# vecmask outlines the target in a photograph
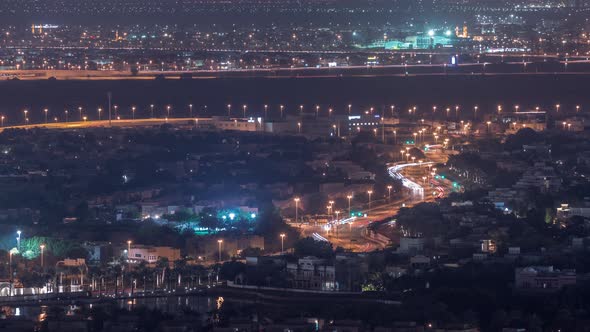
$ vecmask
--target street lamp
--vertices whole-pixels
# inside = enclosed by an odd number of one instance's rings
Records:
[[[193,104],[189,104],[189,117],[193,118],[192,117],[193,107]]]
[[[167,108],[167,117],[170,118],[170,112],[171,106],[169,105],[165,108]]]
[[[287,234],[282,233],[280,234],[281,242],[281,253],[284,253],[284,239],[286,235]]]
[[[298,133],[301,134],[301,122],[299,122],[297,123],[298,127]]]
[[[101,118],[102,108],[98,108],[97,112],[98,110],[98,116],[100,122]]]
[[[47,117],[48,119],[48,110],[46,107],[44,110],[45,121],[46,125],[48,121]]]
[[[264,108],[265,120],[268,116],[268,104],[267,106],[265,103]]]
[[[299,222],[298,221],[298,204],[300,200],[299,196],[298,198],[297,196],[295,199],[294,197],[295,205],[295,223]]]
[[[151,118],[155,117],[154,116],[154,104],[150,104],[150,108]]]
[[[351,195],[347,195],[348,203],[348,212],[350,216],[351,210],[351,200],[353,196]]]
[[[231,115],[231,104],[227,104],[228,113],[228,117],[232,116]]]
[[[25,122],[27,121],[27,116],[28,110],[25,109],[24,112],[23,110]]]
[[[388,199],[390,202],[391,197],[391,193],[392,185],[388,185],[387,187],[388,191]]]
[[[0,118],[0,127],[4,127],[4,123],[5,117],[3,114]]]
[[[127,242],[128,250],[127,252],[128,254],[129,257],[130,247],[132,242],[133,241],[129,240]]]
[[[218,242],[218,246],[219,260],[221,263],[221,253],[223,240],[221,239],[220,239],[216,242]]]
[[[43,244],[40,245],[41,253],[41,267],[45,266],[44,265],[44,251],[45,245]]]
[[[19,230],[17,230],[17,248],[20,252],[20,248],[21,236],[22,232]]]
[[[247,105],[243,105],[243,117],[246,118],[246,115]]]
[[[280,116],[282,120],[283,117],[284,105],[280,105]]]
[[[371,196],[373,192],[374,191],[371,190],[367,191],[368,197],[369,199],[368,204],[369,210],[371,207]]]
[[[135,115],[136,107],[134,106],[131,108],[132,112],[132,117],[133,121],[135,119]]]

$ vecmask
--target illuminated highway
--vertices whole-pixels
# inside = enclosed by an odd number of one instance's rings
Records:
[[[305,78],[320,78],[345,76],[360,77],[405,76],[456,75],[472,75],[476,74],[495,75],[547,75],[552,74],[585,75],[590,74],[590,70],[583,69],[568,71],[568,65],[581,64],[590,64],[590,59],[586,57],[582,59],[554,62],[560,64],[560,69],[551,71],[527,71],[527,67],[535,63],[529,61],[493,63],[484,62],[462,63],[453,66],[445,64],[423,64],[365,65],[327,67],[287,67],[236,69],[225,70],[213,69],[205,69],[194,71],[141,71],[136,75],[132,75],[130,71],[76,70],[8,70],[0,71],[0,76],[6,79],[17,78],[24,80],[44,80],[51,77],[62,80],[150,80],[159,77],[164,77],[168,79],[183,79],[188,75],[194,79],[211,79],[223,77],[240,77],[287,78],[295,76]],[[505,67],[515,69],[515,71],[495,71],[488,68],[493,65],[501,65]]]
[[[417,182],[427,173],[428,167],[433,165],[437,162],[445,162],[450,152],[428,152],[428,157],[433,161],[418,163],[401,163],[388,167],[388,171],[391,177],[401,181],[405,189],[402,197],[390,200],[386,198],[373,200],[374,207],[360,211],[366,216],[330,220],[327,224],[303,225],[301,231],[304,236],[310,236],[318,241],[329,241],[335,247],[340,247],[357,252],[367,252],[382,249],[397,241],[397,231],[388,224],[378,226],[380,232],[374,233],[368,231],[368,226],[377,221],[385,220],[395,216],[401,207],[409,207],[422,202],[431,202],[443,197],[450,192],[451,188],[449,181],[443,180],[433,187],[433,194],[425,195],[425,187]],[[381,233],[387,233],[389,238],[384,237]]]
[[[429,165],[433,164],[431,161],[426,163],[407,163],[399,164],[389,167],[388,171],[389,175],[393,178],[401,181],[403,186],[407,188],[414,194],[422,196],[424,195],[424,189],[422,186],[415,182],[402,175],[402,170],[407,167],[417,167]]]
[[[171,118],[167,119],[163,118],[150,118],[148,119],[133,119],[111,120],[113,121],[105,120],[79,121],[69,122],[56,122],[40,123],[24,125],[20,125],[1,127],[0,131],[7,129],[31,129],[36,128],[59,129],[77,129],[82,128],[115,127],[126,127],[157,126],[165,124],[182,125],[188,126],[207,121],[211,121],[211,118]]]

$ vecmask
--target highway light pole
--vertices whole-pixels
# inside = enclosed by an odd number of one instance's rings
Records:
[[[284,251],[284,239],[286,235],[287,234],[282,233],[281,235],[280,233],[281,243],[281,252],[283,255]]]
[[[45,266],[44,265],[44,251],[45,245],[43,244],[40,245],[41,253],[41,267]]]
[[[295,223],[299,222],[298,221],[298,204],[300,200],[301,199],[297,197],[294,199],[295,203]]]
[[[351,200],[353,196],[351,195],[347,195],[348,203],[348,211],[350,217],[351,211]]]

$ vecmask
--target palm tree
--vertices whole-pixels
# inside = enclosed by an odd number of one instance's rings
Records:
[[[156,263],[156,267],[157,271],[161,270],[162,271],[161,284],[166,285],[165,287],[167,290],[168,286],[169,273],[166,273],[169,267],[169,263],[168,259],[164,257],[160,257]],[[165,281],[164,279],[166,279],[166,283]]]
[[[174,272],[176,276],[178,279],[178,285],[176,286],[180,286],[182,283],[182,279],[184,275],[186,277],[190,270],[187,264],[187,262],[186,258],[181,258],[183,259],[176,260],[174,263]]]
[[[118,264],[111,264],[108,269],[107,272],[107,276],[111,279],[115,278],[114,279],[114,292],[115,298],[118,294],[118,283],[119,277],[122,273],[122,266]],[[108,286],[108,282],[107,280],[107,284]]]
[[[105,275],[105,267],[103,266],[92,266],[88,268],[87,274],[87,278],[91,278],[91,289],[94,293],[98,287],[99,291],[98,296],[101,296],[103,291],[101,286],[102,286],[101,282],[103,279]]]
[[[143,290],[145,293],[146,289],[146,279],[151,276],[153,275],[153,269],[150,269],[145,261],[142,261],[136,268],[134,271],[134,278],[143,280]]]

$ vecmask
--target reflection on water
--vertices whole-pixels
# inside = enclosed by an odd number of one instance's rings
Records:
[[[143,307],[150,309],[156,309],[168,313],[174,313],[188,310],[201,313],[205,313],[221,309],[224,302],[223,297],[189,296],[176,296],[172,297],[154,297],[146,298],[124,299],[117,300],[117,304],[121,309],[125,309],[130,311],[136,308]],[[45,319],[49,306],[28,305],[26,306],[4,306],[0,307],[0,311],[4,313],[4,316],[20,317],[32,319],[36,321],[41,321]],[[64,305],[60,306],[67,315],[81,308],[91,308],[101,303],[86,303],[88,304]]]
[[[119,300],[118,303],[121,308],[129,310],[140,307],[145,307],[149,309],[157,309],[165,312],[172,313],[187,310],[203,313],[209,312],[220,307],[218,303],[218,298],[202,296],[177,296],[173,297],[164,297],[142,298]]]

